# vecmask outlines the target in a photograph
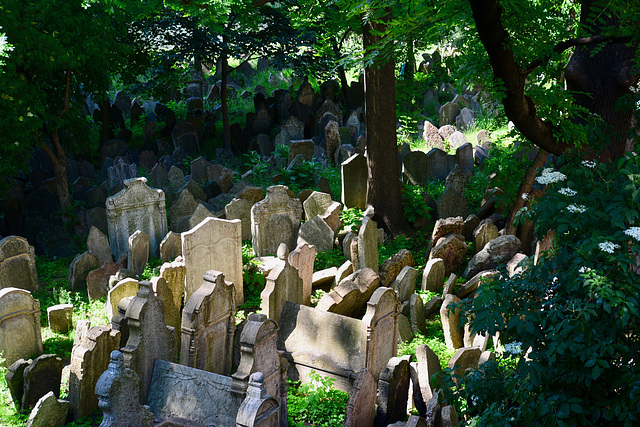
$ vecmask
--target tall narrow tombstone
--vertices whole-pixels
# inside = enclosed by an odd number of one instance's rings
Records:
[[[444,280],[445,266],[443,260],[440,258],[433,258],[428,261],[423,272],[421,289],[424,291],[429,291],[436,292],[444,286]]]
[[[447,153],[442,150],[438,148],[432,148],[427,154],[426,171],[427,169],[427,178],[429,181],[436,180],[444,181],[446,178],[449,172],[447,157]]]
[[[169,210],[171,221],[170,226],[172,231],[179,233],[189,230],[188,223],[189,220],[192,216],[199,204],[189,190],[190,189],[184,188],[180,193],[177,200],[171,204]]]
[[[417,367],[417,371],[421,392],[424,402],[428,402],[434,395],[433,388],[431,385],[431,376],[442,369],[440,363],[438,356],[424,343],[416,348]]]
[[[378,382],[378,403],[376,416],[374,425],[377,427],[385,427],[395,422],[405,419],[407,415],[407,403],[410,379],[409,364],[406,360],[398,357],[392,357],[387,365],[380,374],[380,378]]]
[[[78,254],[73,260],[69,267],[68,279],[71,285],[71,289],[74,290],[87,289],[87,284],[86,280],[90,271],[99,267],[98,261],[96,257],[87,251],[81,254]]]
[[[20,358],[8,367],[8,371],[4,376],[14,404],[17,410],[21,412],[22,399],[24,388],[24,370],[32,363],[32,359],[28,359]]]
[[[108,326],[96,326],[89,329],[85,335],[76,334],[70,362],[69,392],[68,399],[71,403],[70,408],[72,419],[79,419],[92,413],[98,406],[98,400],[94,392],[99,376],[107,369],[112,351],[120,348],[120,332],[112,329]]]
[[[88,298],[91,300],[102,299],[108,292],[110,287],[109,284],[111,277],[117,274],[123,267],[121,263],[107,262],[100,267],[89,272],[86,277]]]
[[[181,332],[182,330],[180,364],[223,375],[229,375],[232,367],[233,345],[233,340],[235,328],[235,313],[236,309],[233,283],[225,281],[223,273],[211,269],[204,274],[202,286],[188,299],[182,312]]]
[[[30,292],[34,292],[38,290],[38,280],[35,261],[35,251],[25,238],[18,236],[8,236],[0,241],[0,289],[8,288],[10,287],[24,289]]]
[[[215,270],[223,272],[227,280],[234,284],[235,290],[236,306],[241,305],[244,301],[243,287],[242,242],[241,220],[226,220],[209,217],[192,229],[182,234],[182,243],[184,262],[186,267],[185,302],[200,287],[204,273],[209,270]]]
[[[283,242],[278,249],[278,257],[282,262],[277,265],[269,274],[266,279],[265,287],[261,294],[261,306],[262,312],[274,321],[279,322],[283,307],[285,302],[288,301],[298,304],[302,304],[304,299],[303,288],[303,283],[298,270],[289,263],[289,252],[285,244]]]
[[[366,327],[367,345],[367,367],[377,382],[381,371],[387,364],[390,358],[397,354],[398,335],[397,332],[397,319],[399,312],[399,304],[396,293],[392,289],[384,287],[379,287],[373,294],[367,304],[367,310],[362,320],[364,327]]]
[[[341,164],[342,184],[342,203],[348,208],[355,207],[364,210],[366,206],[367,180],[367,161],[366,157],[360,154],[355,154]]]
[[[150,236],[140,230],[136,230],[128,239],[128,269],[139,276],[143,273],[144,269],[148,262],[149,256],[149,246]]]
[[[299,200],[289,197],[287,186],[278,185],[269,187],[265,198],[253,206],[251,210],[252,243],[254,251],[258,257],[273,254],[277,251],[280,244],[284,242],[291,251],[295,247],[302,214],[302,206]]]
[[[124,180],[125,189],[106,200],[106,205],[108,220],[109,239],[113,256],[117,259],[124,253],[128,252],[128,239],[137,229],[149,235],[149,242],[150,254],[157,258],[159,254],[159,244],[168,231],[164,191],[147,187],[145,177]]]
[[[303,290],[303,305],[310,305],[311,301],[313,275],[316,252],[315,246],[304,243],[300,243],[289,255],[288,259],[290,264],[294,267],[298,269],[299,275],[302,280]]]
[[[129,337],[126,344],[122,349],[125,366],[139,374],[140,380],[139,396],[142,404],[144,398],[148,393],[154,361],[158,359],[177,362],[178,351],[173,328],[166,325],[165,320],[165,312],[162,300],[156,297],[151,288],[151,282],[142,281],[138,292],[129,304],[125,314],[129,328]]]
[[[42,354],[43,350],[40,325],[40,302],[32,296],[28,290],[9,287],[0,290],[0,349],[2,349],[5,366],[9,366],[19,359],[23,358],[27,359]]]
[[[344,427],[370,426],[373,425],[375,417],[375,410],[377,390],[377,385],[371,373],[367,369],[363,369],[358,372],[354,386],[354,391],[351,395],[347,403],[345,417]]]
[[[359,262],[358,269],[367,268],[371,268],[377,273],[379,269],[378,240],[378,235],[377,224],[370,217],[366,216],[363,219],[358,236],[358,258]]]
[[[160,276],[166,280],[167,284],[173,295],[173,304],[177,307],[182,307],[183,298],[185,291],[185,287],[186,267],[182,256],[180,256],[172,262],[163,264],[160,268]]]
[[[241,220],[242,228],[242,240],[251,240],[251,209],[255,203],[252,201],[240,198],[235,198],[225,206],[226,219],[230,220],[237,219]]]
[[[178,347],[180,346],[181,332],[181,305],[176,305],[172,291],[168,285],[167,281],[161,277],[152,277],[150,281],[151,282],[153,291],[158,298],[162,300],[165,310],[165,324],[173,328],[177,345]]]
[[[107,236],[101,231],[99,229],[92,225],[87,238],[87,248],[88,252],[95,256],[98,261],[98,265],[101,266],[106,262],[113,262],[113,257]]]
[[[448,293],[444,298],[440,312],[445,339],[445,343],[450,350],[454,350],[463,347],[463,332],[460,328],[460,308],[453,308],[449,309],[449,303],[457,303],[461,300],[454,295]]]
[[[181,234],[170,231],[165,235],[159,246],[160,259],[165,262],[171,262],[177,257],[182,255],[182,249]]]
[[[111,288],[107,294],[107,299],[105,305],[105,310],[108,318],[111,319],[114,315],[118,314],[118,305],[122,299],[132,297],[136,295],[139,288],[138,280],[131,278],[127,278],[120,281],[112,288]]]

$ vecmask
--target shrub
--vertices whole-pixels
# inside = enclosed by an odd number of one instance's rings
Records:
[[[287,396],[288,416],[289,425],[293,427],[303,427],[311,425],[321,427],[342,426],[344,421],[346,406],[349,396],[342,391],[335,389],[333,384],[335,380],[332,378],[326,378],[312,370],[307,376],[312,382],[301,384],[298,382],[292,382]]]

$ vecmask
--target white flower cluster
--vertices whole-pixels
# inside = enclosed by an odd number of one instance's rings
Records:
[[[584,160],[580,163],[582,163],[582,165],[588,168],[594,169],[596,166],[596,162],[587,160]]]
[[[568,187],[566,188],[562,188],[559,190],[558,191],[559,194],[571,197],[576,195],[577,193],[578,192]]]
[[[586,212],[586,207],[583,205],[581,205],[569,204],[566,209],[570,212],[573,213],[582,213]]]
[[[542,172],[541,176],[537,177],[536,180],[539,184],[545,185],[566,180],[566,175],[560,172],[555,171],[551,168],[545,168]]]
[[[521,342],[513,341],[515,342],[508,343],[504,345],[504,351],[508,353],[516,355],[516,354],[520,354],[522,350],[521,348],[522,342]]]
[[[601,251],[613,254],[615,249],[619,249],[620,245],[614,243],[609,241],[604,241],[606,242],[599,243],[598,245]]]
[[[640,241],[640,227],[631,227],[623,232],[625,233],[625,234],[639,241]]]
[[[591,271],[591,268],[587,268],[589,267],[582,266],[581,268],[580,266],[579,273],[583,274],[587,273]]]
[[[522,193],[521,197],[522,197],[523,200],[528,200],[529,198],[529,197],[528,193]]]

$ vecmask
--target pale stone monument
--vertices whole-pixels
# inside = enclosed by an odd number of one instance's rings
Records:
[[[276,185],[268,188],[266,198],[254,205],[251,210],[252,243],[254,251],[257,256],[263,256],[276,253],[280,243],[286,243],[290,251],[296,246],[298,231],[301,222],[302,206],[299,200],[289,197],[286,186]]]
[[[150,236],[140,230],[136,230],[128,239],[128,269],[133,272],[138,276],[142,274],[146,265],[147,265],[149,257],[149,250]]]
[[[266,279],[265,287],[261,294],[261,298],[262,302],[261,307],[263,313],[273,320],[279,323],[283,307],[286,301],[288,301],[298,304],[303,304],[303,283],[297,268],[293,267],[288,261],[289,253],[286,244],[282,243],[278,249],[278,257],[281,261],[269,274]]]
[[[342,203],[348,208],[355,207],[364,210],[366,206],[367,180],[367,161],[366,157],[360,154],[354,154],[341,164],[342,182]]]
[[[363,219],[358,235],[358,258],[359,262],[358,269],[367,268],[371,268],[378,274],[379,268],[378,239],[378,231],[376,222],[366,215]]]
[[[303,305],[310,305],[311,300],[314,267],[316,252],[316,248],[312,245],[305,243],[300,243],[294,250],[290,252],[288,259],[290,264],[297,269],[303,284]]]
[[[0,344],[5,362],[5,366],[9,366],[19,359],[23,358],[27,359],[42,354],[43,350],[40,323],[40,302],[32,296],[28,290],[9,287],[0,290]]]
[[[0,241],[0,289],[12,287],[17,288],[24,289],[30,292],[34,292],[38,290],[38,280],[35,261],[35,254],[34,247],[30,245],[25,238],[18,236],[8,236]]]

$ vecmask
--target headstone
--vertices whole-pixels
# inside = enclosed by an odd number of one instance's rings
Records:
[[[229,220],[239,219],[241,221],[242,235],[242,240],[251,240],[251,209],[255,203],[252,201],[240,198],[235,198],[225,206],[226,219]]]
[[[251,210],[252,243],[255,254],[259,256],[274,254],[281,243],[285,242],[289,249],[295,248],[302,215],[302,207],[299,200],[289,197],[287,186],[277,185],[268,188],[265,199],[255,204]]]
[[[453,405],[449,405],[443,407],[441,411],[442,425],[444,427],[458,427],[459,422],[456,410]]]
[[[380,269],[381,286],[391,286],[404,267],[408,266],[412,267],[416,265],[412,254],[408,249],[402,249],[383,262]]]
[[[126,162],[124,158],[120,157],[116,161],[113,166],[112,166],[107,169],[107,173],[109,182],[110,189],[119,184],[124,184],[124,181],[135,178],[138,176],[137,164],[130,164]]]
[[[53,427],[65,425],[70,403],[69,401],[58,399],[52,391],[50,391],[39,399],[33,409],[26,423],[25,427]]]
[[[448,142],[451,147],[456,149],[462,146],[463,145],[468,143],[467,139],[466,138],[462,132],[456,130],[447,138]]]
[[[409,300],[412,294],[414,294],[416,289],[417,271],[415,268],[409,266],[405,266],[398,275],[395,281],[394,286],[395,291],[398,293],[398,298],[401,303]]]
[[[362,369],[357,374],[354,385],[354,390],[347,403],[345,415],[344,427],[370,426],[374,424],[375,415],[375,410],[377,391],[377,385],[370,372],[366,369]]]
[[[180,168],[174,165],[170,169],[167,176],[167,180],[169,184],[172,189],[176,190],[180,188],[186,184],[184,173]]]
[[[443,181],[445,180],[449,172],[447,160],[447,153],[439,148],[433,148],[427,152],[427,160],[426,164],[427,176],[428,181],[438,180]]]
[[[328,252],[333,250],[334,240],[334,233],[330,226],[319,216],[316,216],[301,225],[299,231],[297,240],[298,244],[305,243],[315,246],[319,252]]]
[[[436,292],[444,286],[445,268],[444,261],[439,258],[433,258],[428,261],[423,272],[421,289],[424,291],[429,291]]]
[[[485,246],[482,250],[472,257],[464,271],[463,276],[468,278],[473,276],[481,271],[496,268],[499,264],[508,262],[514,255],[520,251],[521,247],[521,242],[515,235],[503,235],[491,240]]]
[[[385,427],[400,420],[404,420],[407,416],[407,401],[410,381],[409,364],[406,360],[396,357],[392,357],[387,365],[380,374],[380,378],[378,382],[378,403],[375,421],[375,427]]]
[[[290,252],[288,259],[289,263],[294,267],[298,269],[298,273],[302,281],[303,293],[303,305],[310,305],[311,300],[314,266],[317,251],[315,247],[306,243],[300,243],[294,250]]]
[[[339,130],[339,124],[333,120],[329,120],[324,127],[325,140],[326,140],[327,155],[330,163],[334,161],[336,151],[340,148],[341,140]],[[331,113],[325,117],[328,118]],[[332,118],[336,118],[335,116]],[[323,119],[324,122],[324,116]]]
[[[448,277],[452,272],[457,270],[462,264],[464,262],[467,250],[467,246],[462,235],[452,233],[440,239],[436,245],[431,251],[429,255],[429,260],[438,258],[443,260],[445,268],[445,277]]]
[[[366,206],[367,182],[367,160],[365,156],[360,154],[355,154],[341,164],[342,184],[342,203],[348,208],[357,208],[364,210]]]
[[[282,415],[280,413],[282,409],[276,399],[268,394],[264,382],[264,374],[257,372],[250,375],[246,396],[239,408],[236,418],[236,427],[259,427],[276,426],[280,424]]]
[[[428,147],[433,148],[438,148],[444,150],[443,138],[441,136],[438,131],[438,128],[428,121],[424,121],[423,138],[426,143]]]
[[[183,225],[186,225],[187,230],[191,230],[206,219],[209,218],[217,218],[216,214],[202,204],[202,203],[198,202],[196,208],[191,216]]]
[[[378,238],[378,234],[377,223],[369,217],[365,216],[363,219],[358,235],[358,256],[359,260],[358,269],[367,268],[373,269],[376,273],[379,271]]]
[[[34,406],[41,397],[52,391],[58,398],[60,394],[60,387],[63,364],[62,359],[54,354],[44,354],[37,357],[24,371],[24,389],[21,406],[23,411]]]
[[[409,321],[408,317],[402,314],[398,314],[398,319],[397,326],[398,330],[398,334],[400,341],[407,343],[413,340],[413,333],[410,320]]]
[[[421,334],[425,336],[427,335],[424,304],[420,296],[414,293],[411,296],[409,300],[410,304],[410,317],[412,330],[414,334]]]
[[[128,253],[128,269],[140,276],[148,262],[149,256],[149,248],[150,236],[140,230],[136,230],[128,239],[128,244],[129,248]]]
[[[99,377],[108,367],[111,352],[120,348],[120,332],[112,329],[107,326],[97,326],[90,328],[90,324],[87,320],[86,333],[82,334],[78,332],[81,328],[79,325],[76,335],[70,361],[69,393],[68,398],[71,403],[70,411],[72,419],[78,419],[86,416],[93,412],[98,406],[98,400],[94,392]]]
[[[107,262],[100,267],[88,273],[86,281],[87,283],[87,290],[89,299],[92,300],[100,299],[106,295],[109,289],[109,284],[110,278],[123,268],[121,263]]]
[[[207,168],[212,164],[203,157],[201,156],[196,159],[190,162],[191,179],[196,182],[203,184],[208,181]]]
[[[441,126],[449,124],[450,125],[456,125],[456,118],[460,113],[460,106],[456,103],[448,102],[440,107],[439,114],[439,122]]]
[[[5,366],[9,366],[19,359],[40,355],[43,351],[40,324],[40,302],[32,297],[29,291],[22,289],[8,287],[0,290],[0,344],[5,362]]]
[[[402,173],[405,180],[412,185],[426,186],[428,182],[427,159],[427,155],[421,151],[412,151],[406,155],[402,161]]]
[[[288,164],[290,164],[298,155],[302,156],[303,160],[311,161],[313,156],[315,144],[312,140],[291,140],[289,147],[289,151]]]
[[[88,252],[95,256],[100,266],[107,262],[113,262],[113,257],[107,236],[94,226],[91,226],[87,240],[87,248]]]
[[[456,148],[455,158],[458,165],[463,172],[473,171],[474,163],[474,155],[473,157],[474,150],[472,145],[468,142],[463,144]]]
[[[24,370],[32,363],[32,359],[27,360],[22,358],[17,360],[8,367],[8,371],[4,376],[14,404],[18,411],[21,411],[22,399],[24,388]]]
[[[467,178],[465,174],[457,164],[453,171],[447,176],[445,190],[438,200],[437,203],[437,214],[438,218],[456,217],[460,216],[465,219],[468,214],[467,209],[467,202],[465,196],[465,186]]]
[[[153,426],[153,415],[150,411],[148,406],[140,404],[140,386],[141,380],[134,370],[125,367],[124,355],[120,351],[114,350],[110,356],[110,362],[107,369],[102,374],[96,384],[95,393],[98,397],[99,407],[103,412],[103,419],[101,427],[130,426],[149,427]]]
[[[149,176],[150,184],[157,188],[163,188],[167,186],[168,182],[168,173],[165,167],[161,163],[157,163],[152,168]]]
[[[160,243],[159,248],[160,255],[160,259],[165,262],[171,262],[177,257],[182,255],[182,247],[181,234],[169,231]]]
[[[182,233],[182,250],[186,268],[185,301],[200,287],[204,273],[209,270],[216,270],[224,273],[226,279],[234,284],[236,303],[237,307],[244,302],[243,284],[242,245],[242,232],[240,220],[225,220],[209,217],[189,231]]]
[[[154,362],[156,358],[171,361],[177,361],[178,351],[174,329],[166,325],[164,304],[153,292],[151,282],[143,281],[139,283],[140,288],[135,296],[131,301],[126,311],[127,323],[129,327],[129,336],[126,346],[122,348],[125,365],[139,374],[141,380],[138,392],[140,397],[147,396]]]
[[[438,356],[425,344],[421,344],[416,348],[417,370],[420,387],[422,395],[424,401],[427,402],[436,394],[433,392],[435,384],[431,385],[431,377],[442,369]]]
[[[342,205],[338,202],[333,202],[324,212],[319,215],[329,226],[333,231],[334,240],[343,226],[340,216],[342,211]]]
[[[229,375],[232,367],[233,344],[235,327],[235,313],[236,309],[233,283],[225,281],[223,273],[214,270],[210,270],[204,273],[202,284],[186,303],[182,313],[181,332],[182,330],[180,364],[223,375]]]
[[[330,194],[324,193],[318,191],[314,191],[304,202],[303,205],[306,221],[310,220],[316,216],[322,214],[331,206],[333,202]]]
[[[444,332],[445,342],[447,346],[450,350],[455,350],[463,347],[463,332],[460,327],[460,308],[455,309],[451,308],[451,311],[448,307],[450,303],[457,303],[461,301],[455,295],[449,294],[445,296],[440,312],[441,319]]]
[[[173,305],[177,307],[182,307],[183,298],[185,291],[186,266],[183,258],[181,255],[172,262],[163,264],[160,268],[160,275],[166,282],[173,295]]]
[[[302,304],[304,299],[303,290],[303,283],[297,268],[293,267],[288,261],[289,252],[284,242],[278,249],[278,257],[282,262],[277,265],[269,274],[266,279],[265,289],[260,293],[262,302],[261,307],[263,313],[269,318],[279,323],[280,316],[285,302],[288,301],[298,304]]]
[[[149,235],[149,251],[150,255],[157,258],[159,254],[159,243],[168,231],[164,191],[157,189],[152,189],[146,185],[146,178],[137,178],[123,182],[126,188],[115,195],[106,200],[108,220],[109,239],[113,255],[117,260],[122,253],[128,252],[128,239],[135,231],[139,230]]]
[[[73,327],[72,315],[73,315],[73,304],[57,304],[47,308],[48,322],[51,331],[56,333],[67,334]]]
[[[87,283],[86,281],[88,273],[99,266],[97,258],[87,251],[76,256],[70,265],[68,279],[71,284],[71,290],[79,290],[87,287]]]
[[[380,285],[380,277],[371,269],[368,268],[359,270],[340,282],[331,292],[327,293],[321,298],[316,307],[317,309],[335,313],[355,318],[359,318],[363,315],[368,301],[371,296]]]

